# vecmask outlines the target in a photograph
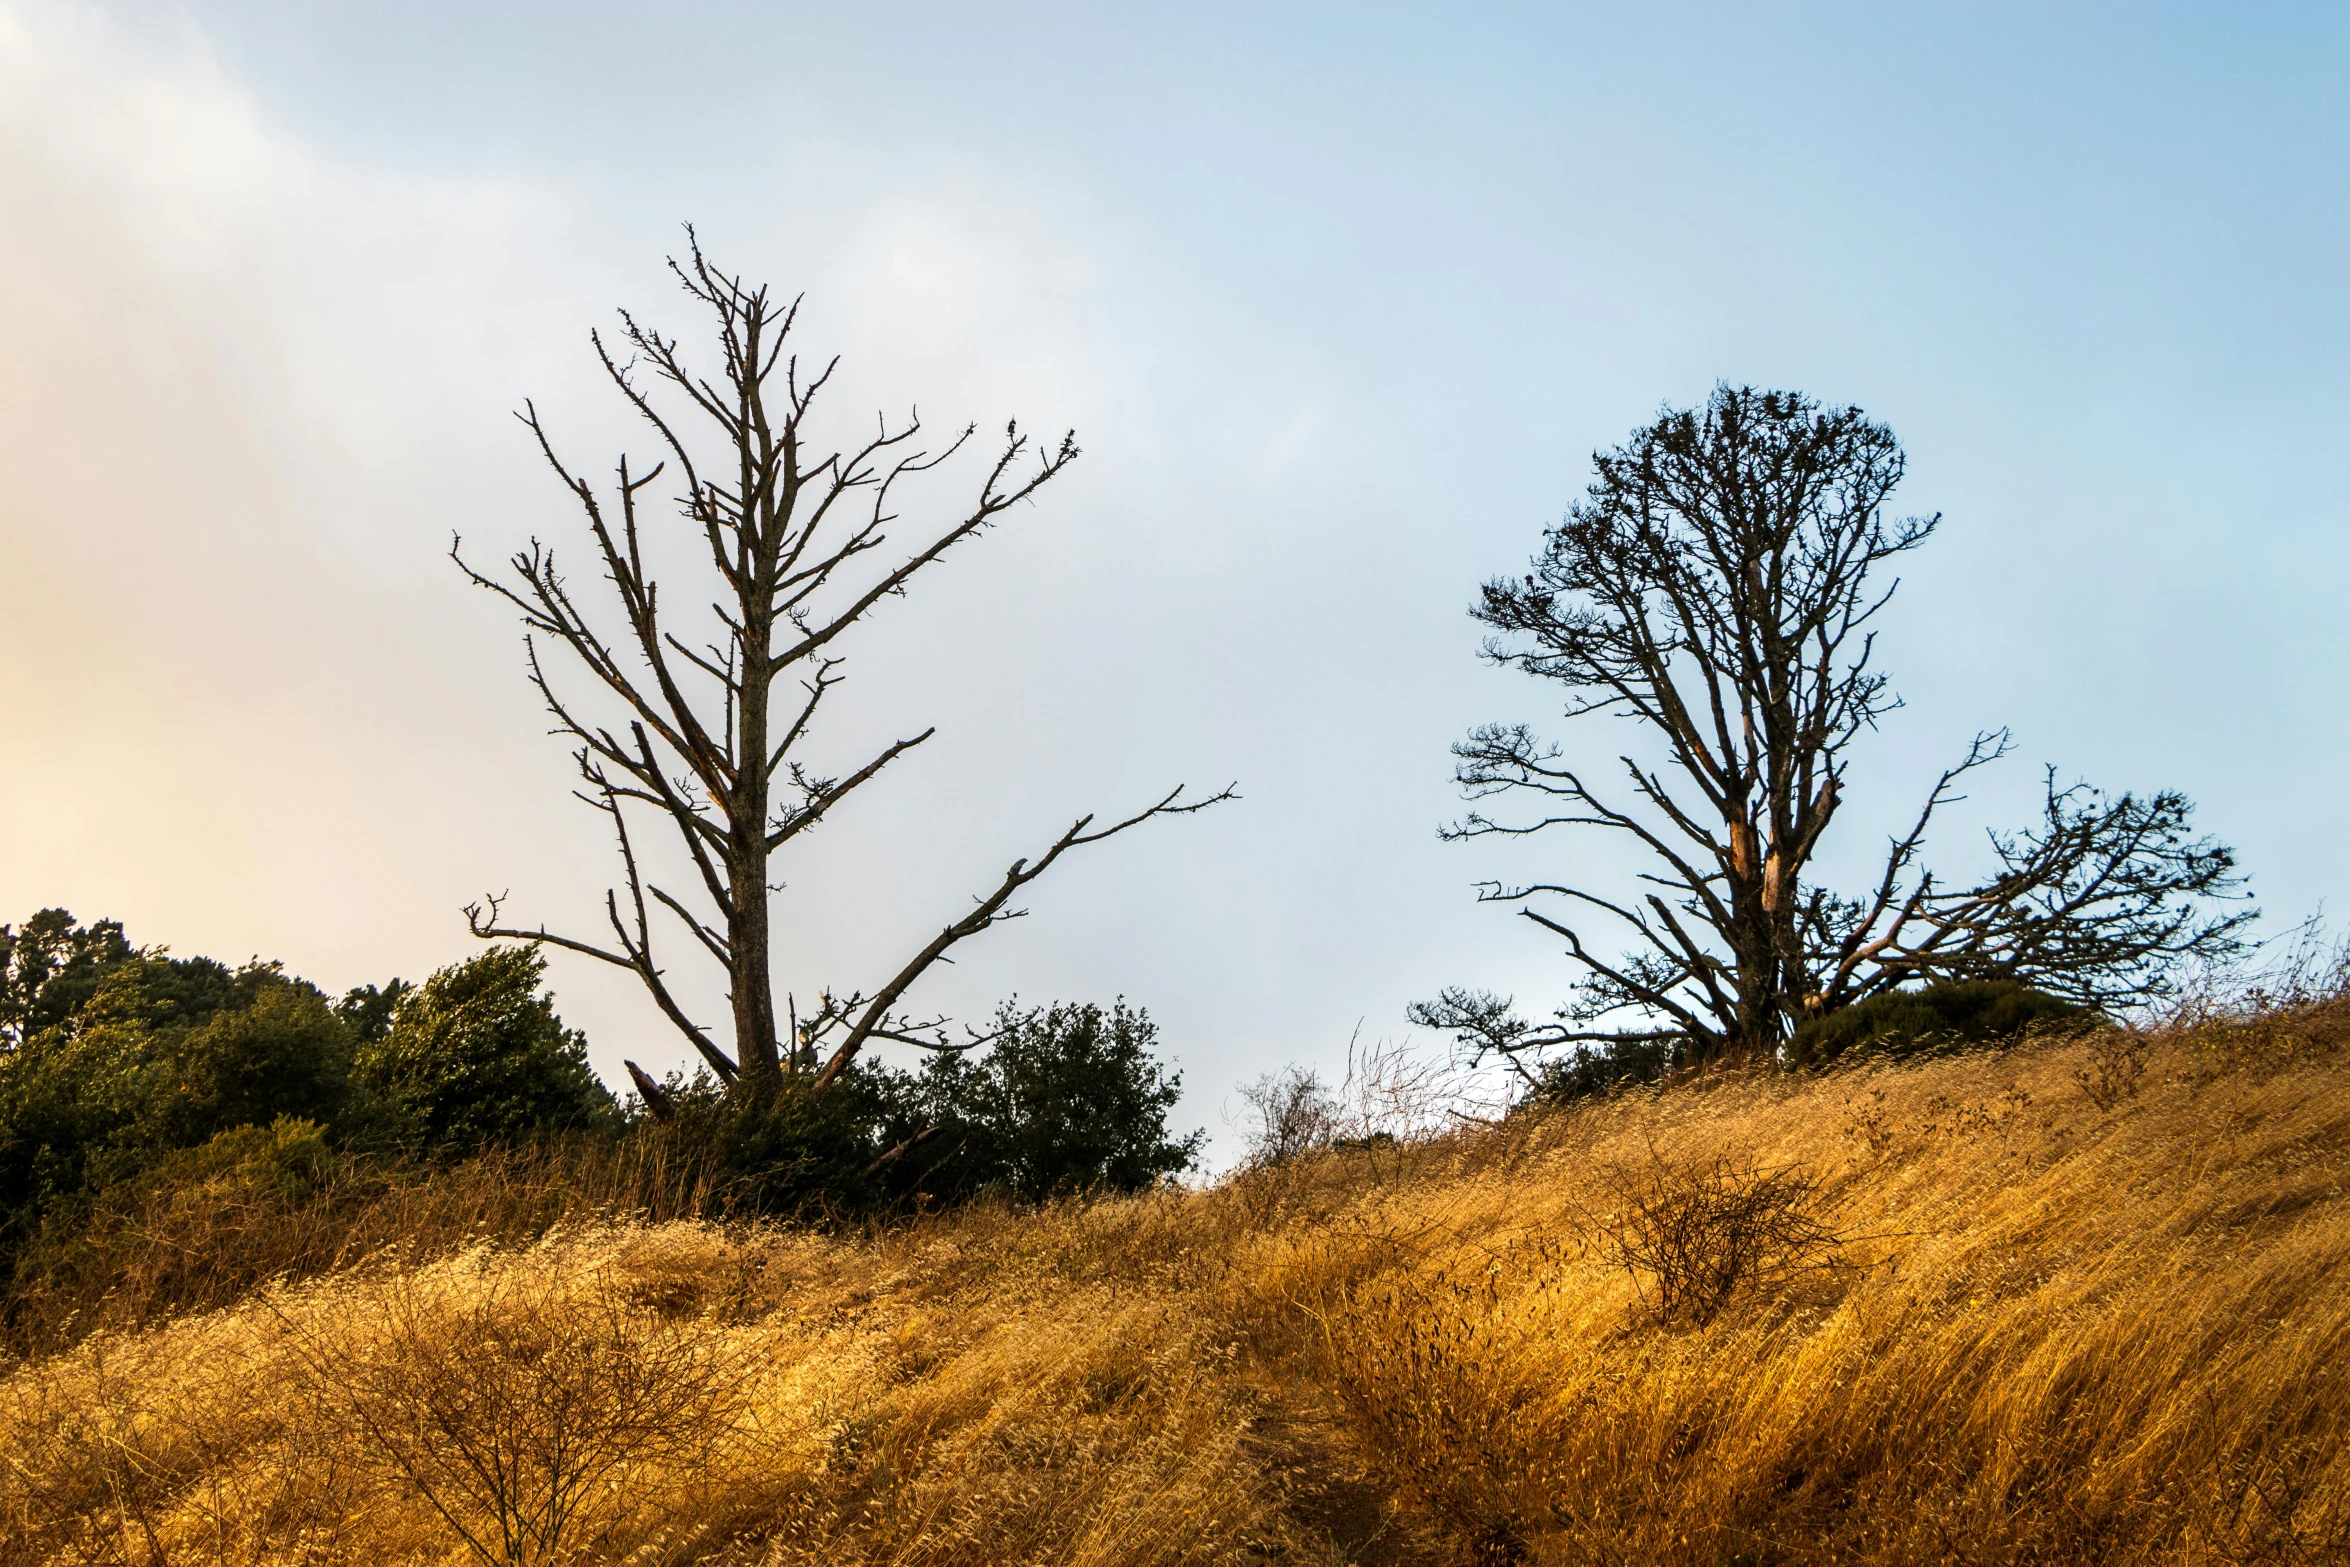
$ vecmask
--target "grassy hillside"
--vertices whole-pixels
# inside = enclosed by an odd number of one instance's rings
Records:
[[[1417,1146],[1346,1149],[1197,1192],[1018,1213],[977,1209],[861,1236],[576,1220],[538,1239],[379,1257],[158,1327],[101,1331],[0,1381],[0,1562],[686,1561],[819,1563],[1552,1562],[2316,1562],[2350,1558],[2350,1092],[2340,1003],[2142,1041],[2120,1036],[1815,1076],[1730,1078],[1472,1129]]]

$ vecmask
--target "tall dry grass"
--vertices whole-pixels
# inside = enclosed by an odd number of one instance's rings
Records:
[[[590,1219],[425,1260],[394,1253],[143,1331],[101,1331],[0,1381],[0,1562],[559,1561],[893,1563],[1425,1562],[2326,1562],[2350,1559],[2350,1230],[2348,1012],[2326,1005],[1809,1078],[1727,1078],[1398,1145],[1372,1145],[1254,1171],[1214,1190],[1018,1213],[982,1208],[855,1236]]]
[[[50,1353],[95,1330],[141,1330],[178,1316],[226,1307],[273,1280],[309,1277],[358,1266],[388,1252],[413,1260],[445,1255],[482,1240],[529,1241],[568,1221],[615,1215],[660,1219],[700,1215],[718,1206],[716,1177],[702,1152],[654,1132],[623,1138],[580,1138],[518,1148],[495,1148],[445,1167],[329,1151],[310,1122],[281,1122],[276,1128],[244,1128],[186,1154],[148,1180],[105,1195],[92,1215],[71,1214],[59,1237],[41,1237],[19,1264],[0,1311],[0,1356]]]

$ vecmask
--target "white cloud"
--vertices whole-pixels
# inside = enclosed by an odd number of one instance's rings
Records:
[[[440,558],[453,530],[488,559],[538,533],[576,550],[575,520],[505,415],[535,395],[570,460],[599,475],[622,444],[647,445],[594,380],[584,337],[620,301],[697,340],[656,260],[681,241],[667,213],[619,230],[560,184],[419,175],[343,161],[271,120],[192,32],[136,38],[85,10],[20,5],[0,13],[0,327],[0,545],[7,567],[0,726],[37,740],[0,778],[0,903],[20,913],[47,902],[128,920],[134,937],[233,958],[258,950],[332,986],[421,971],[465,951],[456,904],[510,886],[521,918],[592,924],[608,852],[520,678],[514,625]],[[1162,338],[1083,227],[1048,219],[1052,193],[951,174],[926,187],[810,200],[778,220],[756,205],[708,216],[702,233],[719,261],[808,290],[804,342],[845,356],[831,404],[844,432],[917,399],[934,429],[1017,416],[1044,435],[1075,425],[1090,454],[1056,494],[932,574],[861,645],[836,752],[936,721],[941,737],[788,870],[786,970],[800,988],[864,982],[1079,811],[1131,807],[1180,778],[1211,786],[1242,773],[1263,700],[1295,684],[1237,624],[1304,541],[1256,524],[1268,483],[1300,481],[1300,453],[1328,423],[1309,378],[1262,374],[1235,390],[1209,355]],[[1175,1022],[1206,1103],[1223,1091],[1222,1054],[1247,1047],[1203,1028],[1235,983],[1261,994],[1259,1027],[1285,1027],[1267,906],[1235,920],[1226,855],[1274,830],[1260,804],[1121,844],[1036,890],[1035,913],[943,976],[932,999],[971,1012],[1009,991],[1135,994]],[[685,1054],[621,975],[565,959],[556,984],[608,1069],[624,1051],[659,1064]],[[1231,465],[1198,462],[1201,439],[1240,448]]]

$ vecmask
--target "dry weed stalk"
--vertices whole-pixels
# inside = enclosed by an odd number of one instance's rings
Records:
[[[1243,1168],[1251,1170],[1276,1169],[1329,1148],[1341,1134],[1343,1122],[1340,1106],[1317,1072],[1293,1064],[1276,1073],[1268,1073],[1238,1091],[1256,1123],[1247,1133],[1248,1149]]]
[[[578,1559],[649,1505],[678,1499],[642,1490],[640,1472],[652,1467],[687,1468],[724,1442],[726,1426],[740,1411],[741,1379],[714,1337],[669,1317],[609,1264],[580,1267],[560,1233],[519,1267],[482,1249],[434,1271],[397,1270],[348,1298],[329,1335],[317,1314],[282,1318],[314,1383],[321,1420],[344,1429],[410,1484],[477,1559],[497,1567],[537,1567]]]
[[[1233,1179],[1258,1223],[1268,1221],[1314,1181],[1298,1168],[1303,1162],[1333,1152],[1351,1155],[1348,1171],[1378,1186],[1405,1177],[1414,1152],[1465,1126],[1494,1126],[1508,1113],[1510,1094],[1498,1071],[1472,1071],[1456,1055],[1424,1053],[1405,1040],[1384,1039],[1365,1045],[1359,1035],[1348,1042],[1346,1075],[1333,1087],[1314,1070],[1292,1064],[1238,1090],[1255,1124],[1246,1129],[1247,1151]]]
[[[1718,1153],[1706,1159],[1666,1160],[1650,1142],[1640,1161],[1609,1161],[1600,1170],[1599,1183],[1608,1207],[1587,1217],[1607,1259],[1632,1281],[1642,1312],[1661,1326],[1702,1326],[1720,1313],[1741,1290],[1781,1287],[1800,1276],[1837,1268],[1847,1236],[1820,1216],[1822,1189],[1817,1177],[1798,1167],[1765,1168]]]
[[[1431,1053],[1415,1048],[1409,1040],[1384,1039],[1365,1045],[1358,1036],[1349,1042],[1346,1074],[1335,1098],[1342,1118],[1341,1138],[1358,1143],[1377,1141],[1399,1145],[1423,1142],[1464,1125],[1492,1125],[1507,1113],[1512,1095],[1504,1072],[1470,1070],[1456,1053]]]
[[[2350,1033],[2350,938],[2334,938],[2314,916],[2258,949],[2251,963],[2209,969],[2186,986],[2162,1022],[2163,1030],[2193,1046],[2205,1074],[2239,1072],[2267,1074],[2292,1068],[2335,1050]]]
[[[2088,1036],[2085,1045],[2086,1064],[2074,1072],[2075,1081],[2098,1110],[2111,1110],[2124,1101],[2137,1097],[2153,1047],[2150,1035],[2125,1026],[2100,1030]]]

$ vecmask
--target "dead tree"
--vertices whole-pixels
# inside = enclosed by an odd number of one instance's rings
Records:
[[[909,991],[958,944],[1021,912],[1012,901],[1065,855],[1152,819],[1200,810],[1233,792],[1185,801],[1182,788],[1108,825],[1083,815],[1034,857],[1024,857],[885,980],[867,990],[816,989],[804,1016],[786,993],[779,1026],[770,906],[773,858],[934,730],[898,739],[841,774],[809,764],[804,748],[840,675],[842,635],[906,588],[910,578],[1038,493],[1079,455],[1072,436],[1040,448],[1012,425],[986,466],[976,497],[924,531],[911,549],[889,550],[902,493],[965,449],[975,432],[967,427],[937,450],[920,446],[920,420],[880,421],[868,439],[838,450],[817,445],[810,419],[838,361],[808,372],[790,349],[798,308],[711,266],[696,243],[670,270],[715,323],[721,364],[714,381],[688,368],[676,341],[621,313],[618,351],[590,334],[605,376],[657,436],[663,460],[640,472],[623,456],[608,496],[563,462],[532,405],[519,416],[581,511],[617,615],[610,635],[592,620],[551,549],[535,539],[499,577],[476,571],[451,549],[468,578],[521,611],[529,677],[575,754],[583,800],[607,817],[619,851],[620,881],[605,897],[609,942],[502,923],[502,894],[465,910],[475,936],[543,941],[632,971],[667,1018],[725,1083],[762,1092],[795,1075],[818,1096],[876,1039],[952,1049],[943,1018],[917,1019],[904,1009]],[[690,947],[725,970],[731,1000],[731,1054],[673,990],[656,943],[656,905]],[[674,583],[666,602],[645,548],[658,502],[670,495],[714,576],[705,584]],[[647,820],[666,828],[691,870],[682,888],[656,884],[631,832]],[[546,655],[567,655],[588,695],[557,685]],[[691,628],[670,612],[679,593],[689,614],[705,591],[715,600]]]
[[[1891,431],[1852,408],[1826,410],[1802,395],[1720,387],[1701,410],[1668,411],[1620,448],[1595,455],[1596,482],[1548,537],[1527,578],[1490,581],[1471,614],[1491,629],[1486,657],[1564,687],[1567,717],[1630,716],[1655,748],[1645,761],[1618,754],[1620,793],[1603,789],[1588,766],[1516,725],[1483,726],[1455,747],[1458,780],[1470,798],[1532,797],[1537,813],[1508,823],[1474,811],[1444,832],[1456,840],[1582,826],[1629,836],[1654,858],[1638,890],[1616,894],[1561,880],[1480,887],[1560,939],[1583,976],[1574,1000],[1545,1025],[1520,1019],[1506,999],[1458,989],[1412,1009],[1416,1022],[1450,1029],[1470,1047],[1509,1054],[1580,1041],[1674,1040],[1694,1056],[1771,1056],[1799,1022],[1917,979],[2010,977],[2094,1006],[2124,1005],[2159,994],[2176,959],[2232,952],[2249,911],[2216,906],[2239,886],[2229,849],[2188,835],[2191,802],[2175,792],[2114,798],[2050,781],[2040,826],[1991,840],[2000,870],[1978,884],[1947,887],[1919,863],[1930,822],[1964,776],[2007,752],[2006,732],[1983,734],[1937,782],[1908,832],[1891,842],[1881,878],[1858,898],[1815,885],[1808,872],[1841,803],[1852,746],[1898,703],[1870,663],[1873,621],[1894,591],[1879,570],[1929,537],[1940,518],[1889,519],[1883,510],[1905,467]],[[1595,953],[1573,908],[1628,928],[1637,946],[1623,959]]]

